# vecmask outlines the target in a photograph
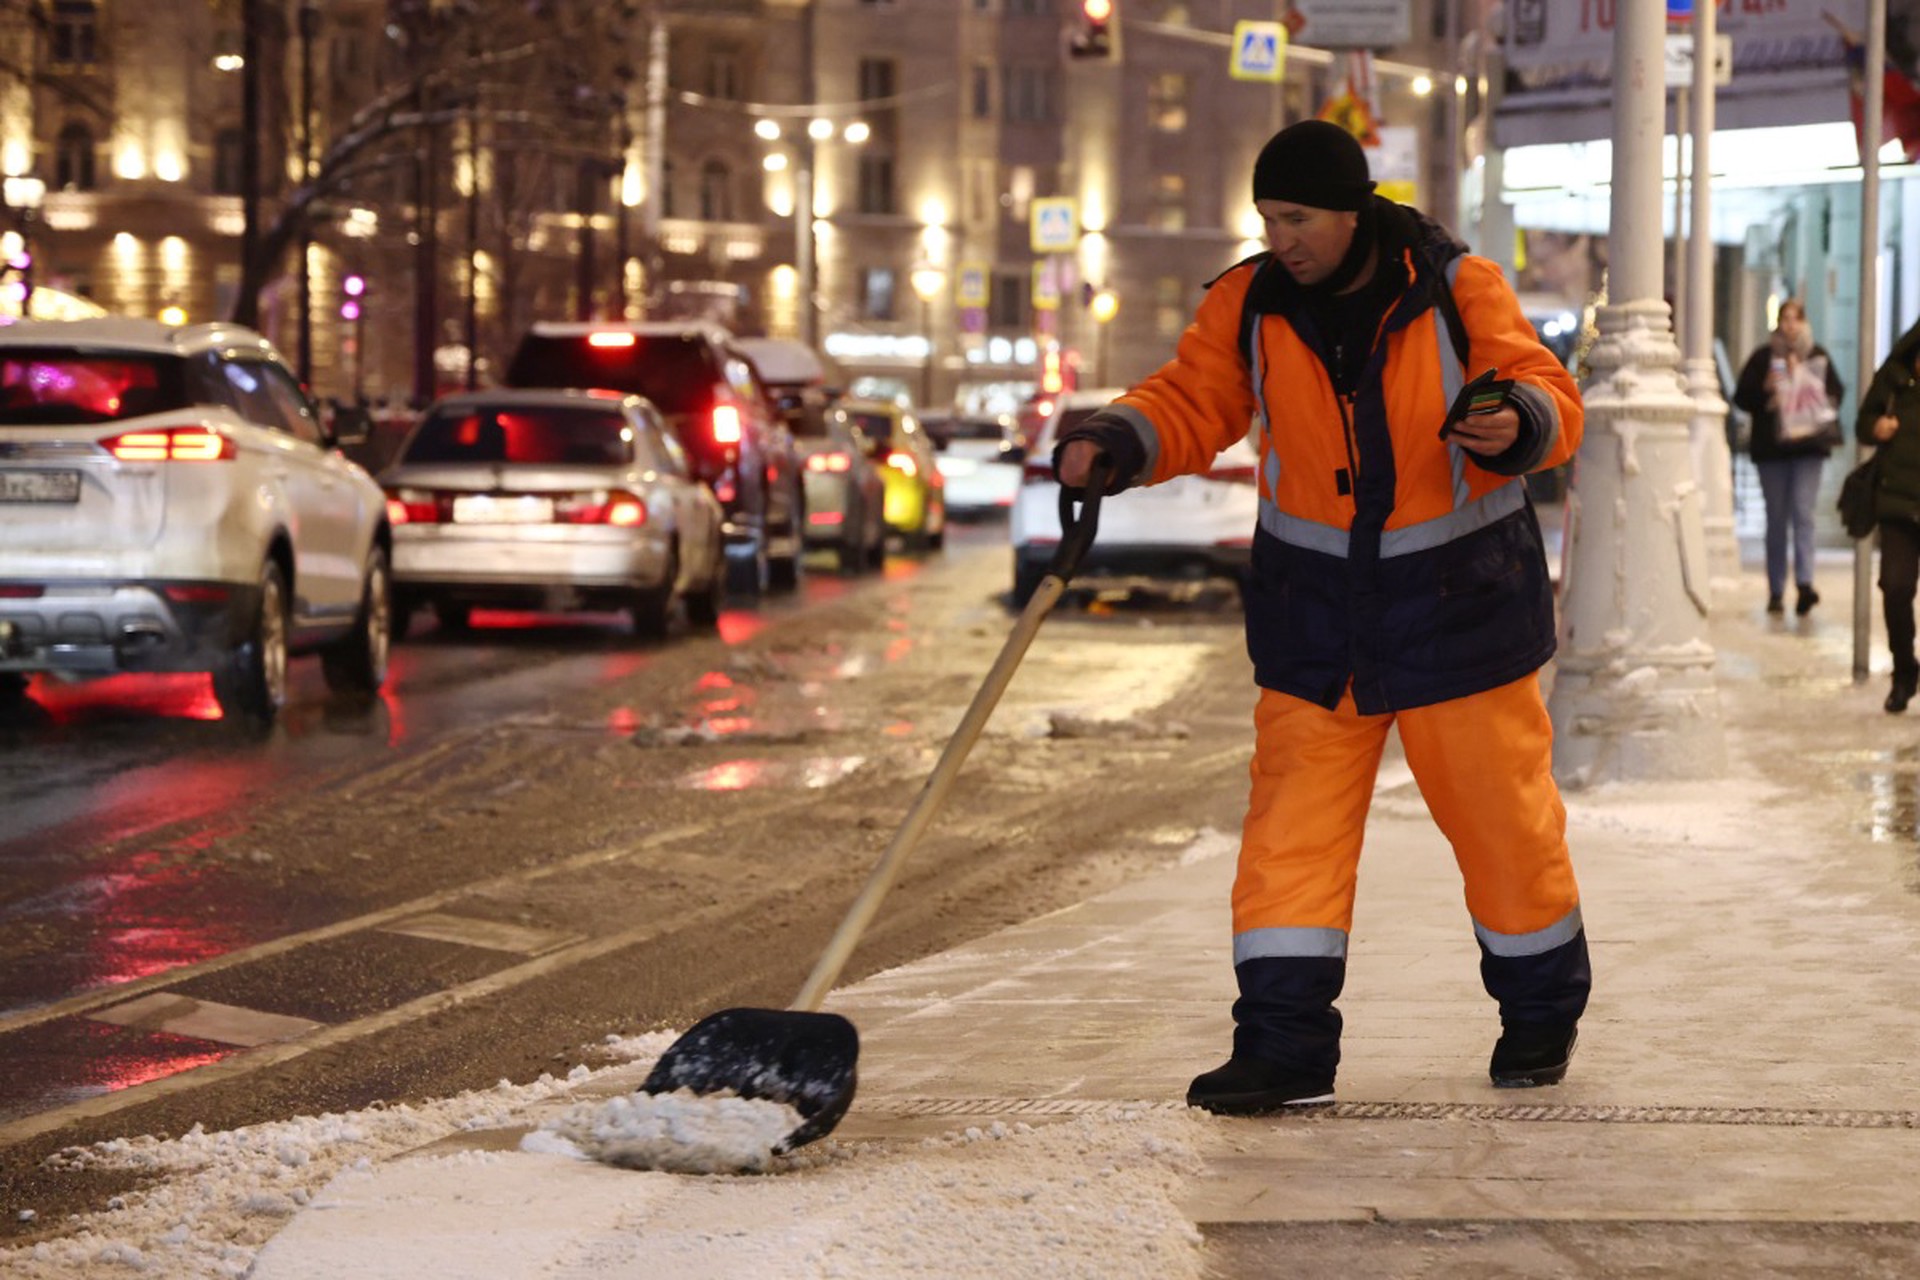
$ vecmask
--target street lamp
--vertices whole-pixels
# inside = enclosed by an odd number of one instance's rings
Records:
[[[794,174],[792,216],[794,220],[795,265],[800,302],[801,339],[816,350],[820,343],[816,223],[814,189],[816,152],[818,145],[836,138],[856,146],[867,141],[872,131],[864,121],[855,120],[838,127],[833,120],[823,117],[810,119],[792,142]],[[756,135],[768,143],[780,142],[785,134],[779,121],[762,117],[754,126]],[[775,173],[789,165],[787,154],[775,150],[766,157],[762,166]]]
[[[910,283],[921,304],[921,318],[926,344],[926,350],[922,372],[921,407],[931,407],[933,400],[932,390],[935,347],[932,323],[932,302],[945,286],[946,274],[941,268],[931,263],[923,263],[914,267],[910,274]]]
[[[1089,302],[1089,310],[1097,328],[1096,376],[1098,385],[1103,386],[1107,384],[1110,325],[1119,308],[1119,298],[1111,289],[1103,288],[1093,294]]]
[[[34,249],[32,226],[45,194],[45,181],[31,176],[12,175],[0,180],[0,203],[17,212],[16,231],[11,234],[5,252],[0,255],[0,276],[10,270],[17,276],[20,319],[30,318],[33,287],[33,259]]]

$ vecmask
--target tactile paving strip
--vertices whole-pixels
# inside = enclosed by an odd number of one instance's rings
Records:
[[[1464,1103],[1392,1103],[1340,1102],[1284,1112],[1290,1120],[1471,1120],[1525,1122],[1725,1125],[1858,1129],[1920,1129],[1920,1112],[1759,1108],[1672,1107],[1668,1106],[1516,1105]],[[1117,1110],[1179,1111],[1186,1108],[1184,1102],[1071,1099],[1026,1100],[975,1098],[958,1099],[902,1098],[863,1104],[863,1109],[906,1118],[945,1116],[1056,1116],[1095,1115]]]

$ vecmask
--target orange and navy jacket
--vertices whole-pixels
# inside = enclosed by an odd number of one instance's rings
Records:
[[[1386,311],[1355,392],[1337,393],[1327,351],[1301,289],[1264,253],[1238,264],[1213,281],[1169,362],[1065,437],[1091,437],[1120,463],[1123,478],[1145,485],[1207,470],[1218,452],[1251,429],[1260,455],[1259,518],[1246,597],[1248,643],[1259,685],[1333,707],[1350,686],[1359,711],[1371,714],[1417,707],[1494,688],[1540,668],[1555,650],[1552,586],[1523,475],[1570,460],[1580,443],[1584,416],[1576,384],[1560,360],[1541,344],[1496,264],[1468,253],[1442,227],[1413,210],[1376,197],[1379,250],[1405,262],[1407,286]],[[1481,459],[1439,435],[1449,409],[1466,380],[1489,368],[1514,384],[1509,398],[1522,420],[1517,443],[1497,457]],[[1466,330],[1466,369],[1450,330],[1450,312]],[[1455,307],[1436,306],[1436,291],[1450,284]]]

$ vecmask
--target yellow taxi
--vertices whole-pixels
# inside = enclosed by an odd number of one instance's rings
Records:
[[[944,478],[939,467],[934,443],[926,429],[911,412],[892,402],[854,399],[837,402],[832,411],[867,440],[870,455],[879,467],[884,485],[884,521],[890,532],[898,534],[909,548],[922,549],[943,547],[947,516]]]

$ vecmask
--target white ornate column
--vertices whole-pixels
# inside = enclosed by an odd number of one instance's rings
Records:
[[[1664,100],[1664,8],[1653,0],[1624,0],[1615,31],[1614,154],[1608,304],[1600,308],[1585,388],[1586,426],[1568,507],[1570,550],[1563,588],[1561,642],[1549,705],[1555,732],[1554,772],[1563,785],[1577,787],[1606,781],[1710,777],[1725,771],[1725,746],[1707,622],[1711,591],[1700,488],[1694,478],[1691,431],[1696,406],[1682,378],[1662,282],[1661,146]]]
[[[1685,370],[1695,410],[1691,425],[1693,471],[1702,491],[1702,521],[1711,578],[1722,591],[1735,590],[1741,564],[1734,523],[1730,452],[1725,430],[1728,405],[1722,397],[1713,353],[1714,245],[1711,215],[1711,141],[1715,123],[1714,47],[1717,29],[1716,4],[1702,3],[1693,6],[1693,39],[1691,211],[1686,264],[1688,306],[1685,313]]]

